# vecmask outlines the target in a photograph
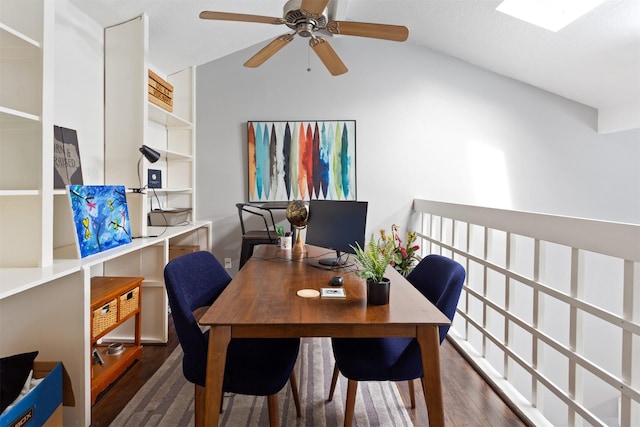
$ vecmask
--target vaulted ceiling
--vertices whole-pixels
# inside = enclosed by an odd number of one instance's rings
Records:
[[[497,73],[529,84],[598,109],[601,115],[622,119],[626,123],[611,131],[640,127],[640,0],[607,0],[595,9],[558,32],[550,32],[496,11],[502,0],[331,0],[328,9],[330,19],[403,25],[410,29],[408,42],[423,46]],[[261,46],[289,30],[285,26],[239,22],[207,21],[197,18],[201,11],[208,10],[282,17],[283,0],[69,0],[105,28],[145,13],[149,16],[149,59],[152,64],[168,74],[192,65],[200,65],[257,44]]]

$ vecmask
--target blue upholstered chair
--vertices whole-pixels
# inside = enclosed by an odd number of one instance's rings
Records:
[[[329,401],[332,400],[339,371],[348,379],[347,400],[345,408],[345,426],[351,426],[353,415],[358,381],[408,381],[411,398],[411,407],[415,408],[413,380],[423,376],[420,348],[415,338],[333,338],[332,343],[336,363],[330,388]],[[466,275],[464,268],[457,262],[447,257],[431,254],[422,259],[407,278],[416,288],[451,320],[453,319]],[[449,325],[439,327],[440,344],[449,330]]]
[[[193,313],[196,309],[211,305],[231,281],[231,277],[210,252],[200,251],[178,257],[168,263],[164,271],[165,282],[170,306],[177,335],[184,354],[183,359],[183,372],[186,379],[195,384],[195,407],[196,425],[199,425],[204,409],[204,393],[209,331],[203,333]],[[231,339],[228,347],[223,384],[223,391],[241,394],[268,396],[270,426],[278,425],[279,414],[277,394],[286,384],[290,380],[297,412],[300,417],[300,406],[295,376],[293,370],[299,351],[300,339]]]

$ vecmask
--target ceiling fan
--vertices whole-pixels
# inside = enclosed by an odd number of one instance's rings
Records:
[[[403,26],[345,21],[328,21],[325,9],[330,0],[290,0],[284,5],[283,18],[244,14],[208,11],[201,12],[199,16],[202,19],[262,23],[278,25],[284,24],[295,32],[284,34],[275,39],[244,63],[245,67],[255,68],[261,65],[291,41],[297,35],[310,38],[309,44],[332,75],[336,76],[346,73],[348,69],[325,38],[315,35],[321,30],[333,34],[356,36],[389,40],[401,42],[407,40],[409,29]]]

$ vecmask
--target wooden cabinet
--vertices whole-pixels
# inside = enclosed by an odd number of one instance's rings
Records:
[[[154,66],[147,61],[148,51],[148,18],[144,14],[134,19],[105,29],[105,184],[123,184],[129,188],[146,188],[149,168],[161,171],[162,187],[154,190],[146,189],[142,194],[129,192],[128,197],[132,234],[145,236],[159,232],[163,227],[148,229],[148,213],[153,209],[168,209],[189,208],[195,212],[195,194],[194,190],[195,176],[195,69],[191,67],[168,76],[155,69],[151,70],[173,86],[173,111],[169,112],[150,101],[148,95],[149,71]],[[162,157],[153,164],[142,158],[138,148],[144,144],[159,152]]]
[[[142,356],[141,333],[141,311],[142,277],[92,277],[91,282],[91,304],[90,308],[91,316],[90,322],[91,328],[91,345],[90,354],[92,359],[91,376],[91,403],[94,403],[99,393],[105,389],[123,373],[135,360],[139,360]],[[134,327],[133,343],[122,343],[122,348],[116,347],[112,344],[100,342],[103,337],[133,317]],[[93,351],[98,352],[95,357]]]

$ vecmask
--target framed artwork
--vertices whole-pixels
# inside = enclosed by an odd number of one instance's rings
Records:
[[[64,189],[66,185],[72,184],[77,185],[83,184],[82,172],[77,134],[76,130],[54,126],[54,189]]]
[[[356,167],[355,150],[356,132],[354,120],[341,121],[248,121],[247,126],[248,152],[248,201],[255,202],[323,199],[332,200],[356,200]]]
[[[94,254],[132,242],[126,196],[125,186],[114,186],[68,185],[68,189],[79,251],[82,258]]]

